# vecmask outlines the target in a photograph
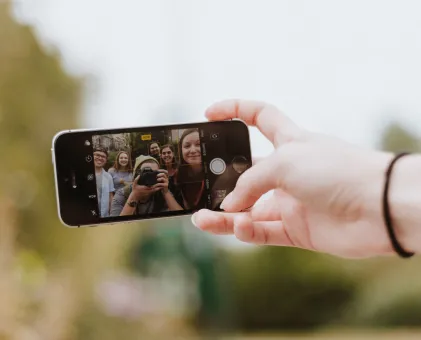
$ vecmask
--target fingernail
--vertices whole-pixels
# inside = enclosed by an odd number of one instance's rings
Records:
[[[196,214],[193,214],[191,218],[191,221],[194,226],[197,227],[197,225],[195,219]]]
[[[221,209],[225,210],[225,206],[228,204],[229,206],[229,204],[232,200],[232,193],[231,193],[227,195],[223,201],[220,206]]]

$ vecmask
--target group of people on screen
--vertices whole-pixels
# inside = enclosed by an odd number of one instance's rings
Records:
[[[187,129],[182,134],[179,140],[175,145],[170,143],[161,146],[158,142],[150,142],[148,149],[148,155],[140,155],[132,162],[131,152],[123,150],[118,152],[113,165],[106,172],[104,168],[108,161],[109,153],[105,148],[98,147],[93,150],[96,177],[97,193],[100,215],[102,217],[133,215],[141,215],[168,211],[187,210],[204,207],[206,199],[204,193],[205,184],[199,133],[198,129]],[[148,172],[153,184],[149,185],[142,182],[143,175]],[[176,157],[176,147],[178,152],[179,157]]]

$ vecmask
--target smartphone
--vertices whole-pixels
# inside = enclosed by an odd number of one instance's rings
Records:
[[[71,227],[93,226],[158,218],[171,217],[190,214],[203,208],[219,211],[221,202],[234,188],[238,179],[252,164],[249,130],[246,124],[239,120],[221,121],[173,125],[94,130],[77,130],[61,131],[53,137],[52,150],[59,218],[64,225]]]

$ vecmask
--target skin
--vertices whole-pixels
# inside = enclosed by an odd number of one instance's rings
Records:
[[[207,110],[206,115],[209,120],[223,120],[239,118],[251,126],[256,126],[274,146],[274,151],[265,158],[256,161],[254,166],[241,175],[234,190],[224,200],[222,206],[225,212],[202,210],[192,216],[193,223],[202,230],[217,234],[233,234],[240,240],[248,243],[298,247],[348,258],[359,258],[394,254],[384,223],[381,204],[385,178],[385,172],[393,157],[390,153],[361,148],[327,135],[313,133],[299,127],[274,106],[259,102],[232,100],[216,103]],[[407,251],[421,251],[421,170],[421,155],[403,157],[395,166],[389,194],[390,206],[397,238]],[[262,204],[261,195],[270,192],[270,198]]]
[[[118,162],[121,167],[122,172],[123,171],[127,171],[129,159],[128,155],[125,153],[121,153],[119,156]],[[123,178],[119,178],[121,179],[119,180],[121,184],[125,184],[125,182]]]
[[[104,153],[99,151],[95,151],[94,154],[94,160],[95,170],[97,174],[100,174],[103,168],[107,161],[107,155]]]
[[[193,132],[188,135],[183,139],[182,150],[182,155],[187,164],[194,165],[201,165],[201,155],[200,142],[199,133],[197,132]]]
[[[122,170],[127,170],[128,163],[129,159],[128,155],[126,153],[122,153],[119,155],[119,159],[118,162],[120,165]]]
[[[167,147],[162,149],[161,156],[162,161],[164,162],[168,170],[168,174],[171,176],[173,175],[176,170],[177,169],[174,169],[172,165],[173,165],[172,162],[174,158],[174,155],[171,149]]]
[[[147,201],[151,195],[158,191],[161,191],[163,195],[168,207],[170,211],[183,210],[182,208],[176,201],[168,189],[168,175],[167,171],[160,169],[161,173],[157,175],[157,181],[159,182],[151,187],[144,186],[137,183],[140,177],[141,176],[137,176],[134,181],[132,190],[127,201],[136,201],[140,203],[143,203]],[[137,207],[130,207],[129,205],[125,204],[120,216],[129,215],[133,215]],[[145,162],[141,165],[141,169],[146,167],[150,167],[154,171],[159,170],[159,166],[154,162]]]
[[[160,149],[158,144],[156,143],[154,143],[150,145],[150,151],[151,155],[159,155],[160,153]]]

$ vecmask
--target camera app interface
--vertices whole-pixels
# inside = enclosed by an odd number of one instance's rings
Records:
[[[200,131],[196,128],[189,129],[178,129],[159,131],[96,135],[92,137],[93,155],[93,163],[95,167],[95,173],[94,178],[96,182],[99,217],[115,217],[119,216],[160,214],[167,212],[205,208],[212,204],[209,200],[201,144]]]

